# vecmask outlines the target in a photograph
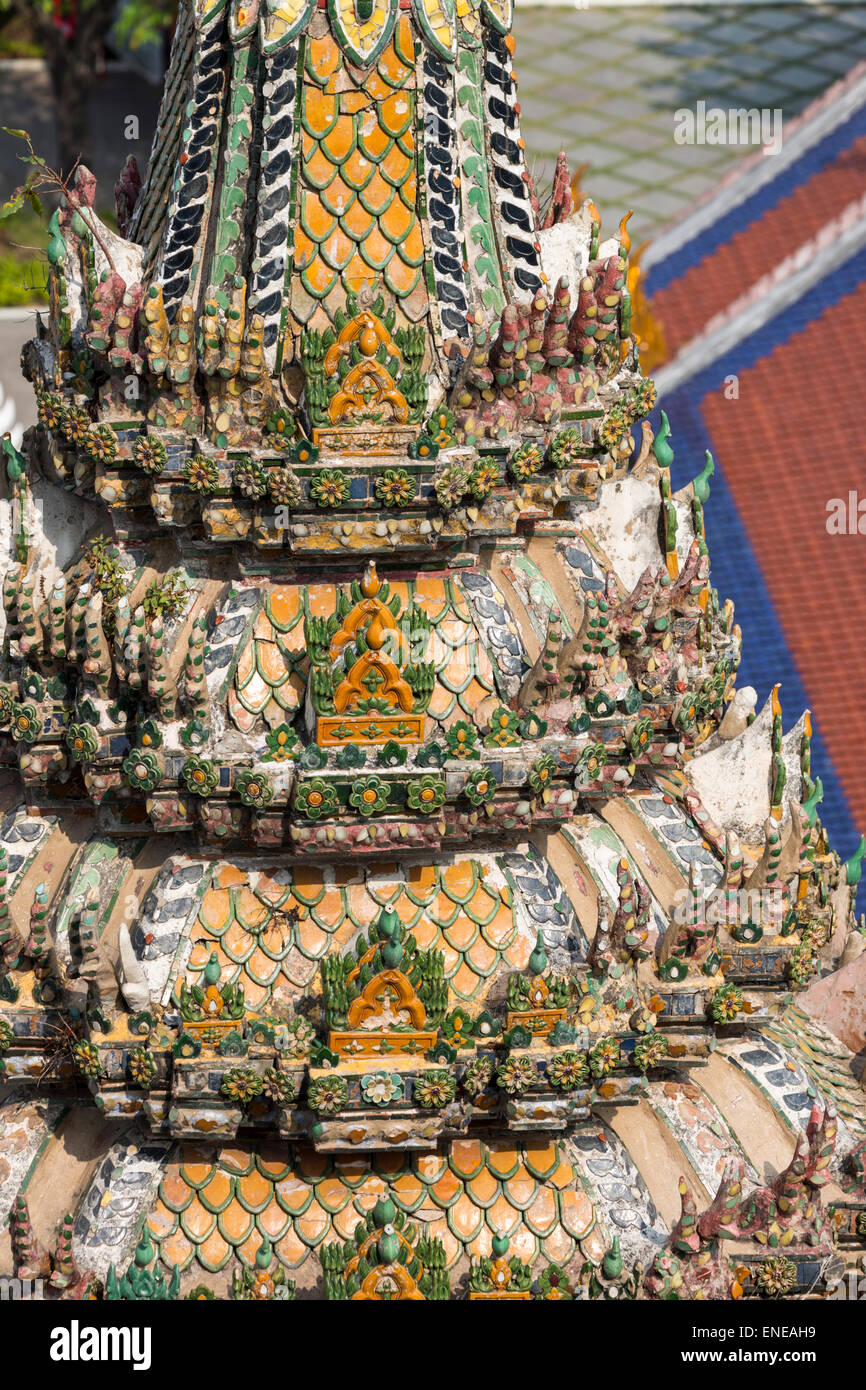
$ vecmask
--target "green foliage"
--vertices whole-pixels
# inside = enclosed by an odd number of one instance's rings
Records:
[[[154,579],[146,590],[143,602],[145,617],[149,623],[159,617],[174,618],[182,612],[189,593],[189,587],[181,573],[174,570],[162,579]]]

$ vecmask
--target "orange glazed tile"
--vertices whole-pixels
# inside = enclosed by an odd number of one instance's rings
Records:
[[[328,133],[322,137],[321,144],[322,148],[335,163],[342,165],[355,143],[355,120],[351,114],[342,114],[337,117],[336,123]]]
[[[451,981],[453,973],[456,969],[461,961],[460,953],[451,948],[443,939],[439,947],[444,960],[444,973],[446,978]]]
[[[487,1158],[487,1165],[498,1178],[505,1179],[518,1168],[520,1159],[519,1151],[504,1140],[492,1142],[488,1147]]]
[[[421,917],[412,929],[418,945],[423,950],[429,949],[437,940],[439,936],[439,930],[436,924],[428,917]]]
[[[449,982],[453,991],[465,1000],[471,999],[478,989],[480,982],[479,976],[473,971],[468,964],[464,961],[457,970],[450,978]]]
[[[321,246],[321,254],[328,264],[335,270],[343,270],[355,252],[354,244],[339,225]]]
[[[517,1257],[526,1264],[530,1264],[535,1260],[538,1250],[538,1241],[529,1229],[522,1222],[511,1236],[509,1254],[511,1258]]]
[[[163,1201],[173,1210],[180,1210],[189,1202],[191,1190],[179,1173],[173,1172],[165,1177],[160,1185],[160,1194]]]
[[[437,1205],[446,1208],[452,1204],[463,1191],[463,1183],[447,1168],[443,1175],[430,1185],[430,1193]]]
[[[525,1208],[532,1202],[537,1190],[537,1182],[529,1173],[522,1163],[516,1174],[511,1178],[504,1181],[504,1191],[510,1202],[521,1210]]]
[[[399,200],[394,200],[382,215],[380,222],[381,227],[389,240],[394,241],[400,240],[406,236],[413,223],[415,215],[414,210],[409,208]]]
[[[500,1183],[489,1170],[485,1169],[479,1174],[468,1180],[468,1190],[473,1200],[478,1206],[485,1208],[489,1207],[501,1192]]]
[[[467,959],[479,975],[486,976],[491,972],[498,959],[498,952],[487,944],[480,936],[467,951]]]
[[[276,1143],[266,1143],[256,1152],[256,1163],[266,1176],[273,1181],[283,1175],[287,1166],[287,1157],[284,1149]]]
[[[176,1265],[183,1270],[195,1255],[195,1248],[179,1229],[160,1243],[160,1256],[163,1262],[169,1266]]]
[[[484,1225],[468,1247],[469,1252],[476,1258],[489,1257],[492,1253],[492,1234],[487,1226]]]
[[[223,889],[210,888],[204,895],[200,909],[199,916],[201,922],[213,930],[222,930],[230,920],[232,913],[230,894]],[[219,871],[220,879],[230,866],[223,865]]]
[[[364,260],[374,268],[378,270],[384,268],[393,255],[394,248],[379,229],[377,223],[373,228],[363,244],[362,252]]]
[[[226,1145],[219,1150],[219,1162],[222,1167],[226,1168],[231,1172],[242,1174],[249,1172],[253,1165],[253,1156],[249,1148],[244,1145]]]
[[[219,1216],[219,1229],[224,1238],[236,1247],[247,1238],[253,1226],[253,1216],[235,1199]]]
[[[205,1209],[197,1194],[183,1214],[183,1222],[186,1233],[197,1243],[205,1239],[216,1224],[216,1216]]]
[[[337,176],[328,187],[320,192],[319,196],[325,206],[338,216],[342,215],[347,212],[357,196],[354,190],[350,189],[341,177]]]
[[[330,1216],[315,1200],[301,1216],[295,1218],[295,1228],[302,1240],[311,1245],[316,1245],[326,1236],[330,1229],[331,1223]]]
[[[525,1211],[524,1218],[539,1236],[547,1236],[558,1221],[558,1210],[554,1192],[546,1187],[540,1187],[535,1198]]]
[[[374,221],[374,216],[364,208],[361,202],[357,200],[342,219],[342,225],[346,233],[357,241],[363,240],[371,231]]]
[[[234,886],[239,886],[245,882],[245,874],[234,865],[225,863],[220,865],[215,877],[215,881],[219,888],[224,889]]]
[[[410,294],[420,279],[420,270],[408,267],[402,260],[395,256],[391,263],[386,276],[394,293],[401,297]]]
[[[595,1263],[600,1263],[607,1251],[610,1242],[608,1234],[597,1224],[581,1242],[581,1248],[584,1255]]]
[[[413,31],[409,22],[404,15],[398,21],[394,37],[383,52],[377,65],[378,73],[390,83],[391,88],[404,84],[412,73],[412,69],[407,66],[398,55],[395,44],[399,45],[401,52],[407,55],[414,53]],[[368,88],[372,79],[368,79],[365,84]]]
[[[181,1153],[181,1161],[180,1174],[190,1186],[201,1186],[213,1172],[215,1167],[212,1150],[187,1141],[183,1146]]]
[[[543,1240],[542,1247],[546,1256],[551,1262],[562,1266],[567,1264],[572,1258],[575,1248],[575,1242],[561,1226],[557,1225],[550,1234]]]
[[[273,1185],[261,1174],[255,1168],[252,1171],[236,1180],[236,1191],[243,1200],[245,1206],[250,1210],[255,1211],[263,1209],[272,1196]]]
[[[407,869],[407,884],[414,896],[422,902],[430,901],[436,890],[437,882],[436,868],[431,865],[413,865]]]
[[[308,1204],[313,1190],[311,1184],[294,1174],[293,1174],[275,1183],[276,1191],[282,1204],[293,1213],[299,1213]]]
[[[450,1146],[449,1161],[451,1167],[460,1178],[470,1178],[476,1175],[483,1166],[485,1158],[484,1148],[479,1140],[475,1139],[455,1140]]]
[[[430,1185],[439,1180],[447,1170],[447,1161],[443,1156],[436,1153],[429,1154],[415,1154],[412,1159],[413,1168],[425,1184]]]
[[[358,1224],[365,1218],[355,1209],[354,1205],[350,1204],[332,1216],[332,1225],[334,1234],[344,1240],[351,1239]]]
[[[476,867],[472,860],[464,859],[447,866],[442,870],[442,881],[448,893],[456,900],[463,902],[470,898],[476,885]]]
[[[571,1184],[575,1179],[575,1173],[573,1167],[567,1162],[561,1162],[548,1180],[553,1187],[563,1189]]]
[[[386,1196],[388,1191],[388,1184],[376,1174],[370,1173],[354,1197],[353,1204],[356,1210],[365,1215],[372,1209],[380,1198]]]
[[[296,928],[298,941],[305,953],[318,959],[327,952],[330,942],[330,934],[322,928],[316,925],[312,918],[308,918],[297,924]]]
[[[380,166],[383,175],[391,186],[401,186],[412,168],[412,159],[401,150],[399,146],[395,143],[382,160]]]
[[[288,626],[296,617],[300,610],[300,590],[294,586],[280,586],[270,590],[268,597],[268,603],[270,612],[277,623],[282,626]]]
[[[274,1198],[269,1204],[265,1210],[257,1219],[259,1228],[271,1239],[275,1241],[283,1234],[291,1218],[278,1204]]]
[[[235,678],[236,684],[240,687],[246,686],[254,668],[254,642],[248,642],[244,647],[239,658]]]
[[[178,1221],[177,1215],[168,1209],[158,1198],[147,1218],[147,1224],[155,1239],[162,1240],[177,1228]]]
[[[420,226],[417,221],[399,249],[403,259],[410,261],[413,266],[419,265],[423,258],[424,254],[423,238]]]
[[[586,1192],[582,1188],[578,1190],[569,1189],[560,1193],[560,1205],[562,1225],[578,1240],[588,1233],[594,1222],[595,1216],[592,1204]]]
[[[232,1252],[232,1247],[224,1239],[217,1229],[198,1247],[197,1254],[200,1263],[202,1264],[206,1261],[209,1266],[215,1268],[220,1267],[225,1264]]]
[[[559,1160],[558,1147],[555,1142],[534,1141],[530,1140],[524,1146],[525,1159],[534,1174],[539,1178],[546,1179],[560,1167]],[[568,1182],[574,1176],[570,1168]]]
[[[431,915],[441,927],[451,926],[458,918],[462,911],[462,904],[447,895],[444,891],[440,891],[430,909]]]
[[[517,1227],[520,1220],[518,1213],[501,1194],[488,1210],[486,1214],[487,1224],[493,1232],[509,1236]]]
[[[330,33],[326,33],[322,38],[308,38],[307,61],[310,69],[320,81],[324,82],[326,78],[340,69],[342,65],[340,48]]]
[[[533,941],[523,934],[519,933],[508,947],[505,953],[507,961],[517,970],[525,970],[534,945]]]
[[[479,882],[478,888],[466,905],[466,911],[487,928],[487,934],[489,938],[489,927],[495,921],[500,905],[500,901],[495,889],[491,887],[487,887],[483,882]]]
[[[453,925],[445,930],[446,939],[453,949],[460,951],[465,951],[472,945],[479,932],[479,927],[467,915],[461,914]],[[496,956],[494,951],[493,957],[494,961]]]
[[[309,267],[314,261],[318,254],[318,246],[307,235],[298,224],[295,230],[294,257],[297,270],[303,270]]]
[[[353,1155],[336,1155],[333,1162],[335,1170],[344,1184],[353,1189],[360,1185],[369,1174],[369,1161],[364,1157]]]
[[[440,719],[446,716],[451,707],[453,699],[451,692],[437,682],[428,705],[428,712],[433,719]]]
[[[451,1268],[462,1257],[464,1248],[460,1241],[456,1238],[444,1220],[435,1226],[428,1226],[429,1238],[438,1238],[444,1246],[446,1257],[446,1267]]]
[[[309,1256],[309,1248],[300,1240],[292,1225],[289,1229],[277,1243],[276,1250],[282,1263],[289,1268],[298,1268]]]
[[[513,936],[514,932],[514,914],[512,908],[506,908],[504,902],[491,922],[485,923],[481,930],[489,942],[501,952]]]
[[[404,1173],[391,1183],[391,1192],[394,1200],[408,1211],[412,1211],[426,1195],[427,1188],[414,1173]]]
[[[468,1194],[463,1192],[449,1209],[448,1222],[450,1227],[464,1244],[469,1242],[477,1233],[483,1220],[482,1212],[472,1201]]]
[[[323,885],[322,870],[299,865],[292,869],[292,880],[293,892],[298,901],[307,904],[313,904],[320,895]]]
[[[243,1263],[249,1266],[254,1264],[256,1255],[262,1243],[263,1238],[261,1234],[257,1229],[253,1229],[243,1243],[236,1248],[236,1253]]]
[[[481,669],[481,675],[489,682],[486,686],[474,677],[463,692],[461,698],[464,708],[474,711],[482,701],[490,695],[493,684],[493,673],[485,659],[481,659],[478,663]]]

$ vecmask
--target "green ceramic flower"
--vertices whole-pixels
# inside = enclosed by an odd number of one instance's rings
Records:
[[[743,1007],[743,997],[741,989],[733,983],[729,983],[716,990],[713,996],[710,1007],[713,1018],[718,1023],[732,1022]]]
[[[42,730],[42,721],[35,707],[30,704],[22,704],[14,703],[10,731],[16,740],[32,744],[39,738]]]
[[[573,1301],[573,1294],[571,1284],[566,1270],[555,1263],[550,1263],[544,1269],[538,1278],[538,1288],[541,1298],[547,1301]]]
[[[387,469],[377,481],[375,489],[378,500],[387,508],[392,508],[407,505],[415,496],[415,484],[409,474],[403,469]]]
[[[463,467],[456,464],[447,466],[438,473],[435,482],[435,490],[438,502],[444,510],[450,510],[457,506],[465,495],[469,486],[469,472]]]
[[[361,1076],[361,1091],[363,1099],[367,1104],[383,1107],[399,1103],[404,1099],[404,1085],[402,1077],[396,1073],[388,1073],[384,1070],[372,1073],[366,1073]]]
[[[633,756],[637,757],[649,751],[651,747],[654,730],[652,722],[647,716],[638,720],[628,735],[628,746]]]
[[[105,1075],[105,1070],[101,1062],[98,1048],[93,1044],[87,1041],[78,1041],[72,1049],[75,1064],[80,1073],[90,1079],[98,1079]]]
[[[39,393],[37,397],[37,411],[39,424],[44,428],[53,432],[64,432],[66,408],[61,395],[49,393]]]
[[[269,750],[264,760],[269,761],[281,762],[294,760],[298,741],[297,734],[291,725],[283,724],[266,734],[266,744]]]
[[[355,769],[364,765],[366,761],[366,753],[355,744],[349,743],[340,748],[336,756],[336,765],[342,769]]]
[[[210,727],[197,719],[193,719],[181,727],[179,736],[181,744],[189,750],[197,750],[204,746],[210,736]]]
[[[669,1048],[667,1039],[658,1033],[653,1033],[636,1043],[632,1055],[633,1063],[637,1070],[643,1072],[660,1065],[668,1054]]]
[[[280,447],[290,447],[296,431],[296,423],[292,414],[287,408],[278,408],[268,419],[265,426],[266,433],[275,437],[275,442],[279,441]]]
[[[458,720],[445,731],[445,741],[449,758],[464,759],[474,759],[478,757],[478,734],[474,725],[464,720]]]
[[[202,798],[208,798],[216,788],[219,780],[219,772],[212,761],[197,755],[193,755],[184,764],[181,770],[181,776],[189,792]]]
[[[599,433],[599,441],[603,447],[609,450],[616,446],[623,438],[630,422],[628,408],[622,404],[617,403],[611,407],[601,426]]]
[[[529,1059],[525,1057],[509,1056],[496,1067],[496,1081],[498,1086],[510,1095],[520,1095],[537,1082],[537,1075],[535,1067]]]
[[[294,1098],[295,1092],[294,1082],[291,1076],[273,1067],[268,1067],[263,1074],[263,1093],[268,1100],[277,1105],[290,1103]]]
[[[448,1014],[441,1025],[443,1034],[454,1046],[466,1046],[471,1044],[472,1018],[464,1009],[458,1006]]]
[[[473,469],[469,477],[469,489],[473,497],[482,502],[490,494],[500,481],[500,468],[498,462],[491,458],[480,459]]]
[[[310,1108],[321,1114],[332,1115],[345,1106],[348,1100],[348,1090],[346,1082],[342,1077],[326,1075],[313,1080],[308,1084],[307,1097]]]
[[[790,1293],[797,1283],[797,1266],[784,1255],[772,1255],[763,1260],[755,1275],[755,1281],[762,1295],[769,1298],[783,1298]]]
[[[165,444],[157,436],[143,435],[136,442],[133,448],[133,458],[138,467],[150,475],[159,475],[163,470],[167,461],[167,452]]]
[[[220,1088],[221,1093],[228,1098],[242,1104],[247,1104],[263,1092],[263,1080],[257,1073],[248,1068],[237,1067],[231,1069],[224,1075]]]
[[[678,728],[687,734],[694,731],[702,712],[699,698],[689,692],[683,700],[675,721]]]
[[[549,1083],[556,1090],[567,1092],[580,1089],[589,1077],[589,1066],[586,1056],[580,1052],[570,1050],[560,1053],[547,1063],[546,1072]]]
[[[116,433],[104,423],[90,428],[83,442],[83,449],[93,461],[103,464],[109,464],[116,458],[118,451],[118,443]]]
[[[9,1051],[14,1039],[13,1029],[7,1020],[0,1020],[0,1055],[4,1054]]]
[[[452,411],[444,407],[439,407],[431,416],[427,423],[426,432],[441,449],[454,443],[456,439],[456,419]]]
[[[319,456],[319,449],[304,437],[300,437],[294,443],[291,450],[291,455],[294,462],[303,465],[316,463]]]
[[[139,726],[139,739],[143,748],[148,749],[153,749],[160,748],[163,742],[162,735],[159,725],[156,720],[148,720]]]
[[[420,1107],[426,1109],[438,1109],[443,1107],[454,1098],[456,1086],[454,1076],[446,1070],[435,1070],[416,1078],[413,1082],[413,1098]]]
[[[599,1078],[607,1074],[619,1064],[620,1058],[620,1043],[616,1038],[608,1037],[599,1040],[591,1050],[589,1054],[589,1065],[593,1076]]]
[[[498,706],[491,715],[489,731],[484,740],[485,747],[502,747],[515,746],[521,742],[519,716],[513,711],[504,706]]]
[[[202,454],[194,454],[187,459],[184,468],[184,475],[187,486],[193,491],[202,496],[212,495],[219,487],[219,469],[217,461]]]
[[[432,814],[441,808],[445,801],[446,789],[445,780],[430,773],[408,783],[407,798],[409,809],[428,815]]]
[[[799,986],[805,983],[809,978],[817,962],[812,948],[809,943],[802,943],[793,952],[788,962],[787,969],[788,976],[792,983]]]
[[[435,460],[439,452],[439,446],[431,436],[425,432],[419,435],[417,439],[411,443],[408,450],[410,457],[419,460]]]
[[[473,805],[478,806],[491,803],[495,795],[497,784],[494,778],[485,768],[472,769],[463,789],[464,794]]]
[[[603,774],[607,759],[607,754],[603,742],[589,743],[583,750],[577,762],[577,770],[580,781],[595,781],[600,780]]]
[[[387,767],[396,767],[405,765],[408,757],[408,748],[392,739],[387,741],[379,750],[377,760],[380,766]]]
[[[268,470],[267,479],[269,496],[275,504],[292,508],[297,506],[301,499],[301,485],[294,471],[288,467],[281,466]]]
[[[125,776],[132,787],[138,790],[151,791],[157,787],[162,777],[162,767],[161,762],[154,751],[136,749],[129,753],[124,760],[122,765]]]
[[[89,725],[73,724],[67,729],[66,740],[73,761],[83,763],[91,762],[96,756],[99,746],[99,741],[95,732]]]
[[[556,770],[556,760],[552,754],[546,754],[535,761],[528,774],[528,781],[531,789],[536,795],[540,795],[549,788]]]
[[[649,414],[655,406],[657,399],[657,389],[654,382],[650,377],[638,381],[631,394],[631,412],[634,419],[639,419]]]
[[[156,1074],[156,1062],[150,1050],[144,1046],[138,1046],[130,1051],[128,1058],[128,1069],[130,1077],[133,1083],[146,1090],[150,1089]]]
[[[310,496],[320,508],[333,508],[338,506],[350,496],[350,481],[348,476],[339,470],[333,469],[323,469],[313,477],[310,487]]]
[[[476,1097],[489,1087],[493,1079],[494,1065],[493,1057],[488,1056],[481,1056],[474,1059],[468,1064],[463,1075],[461,1083],[462,1089],[471,1097]]]
[[[253,501],[261,498],[267,493],[267,475],[265,470],[259,462],[251,458],[246,458],[235,461],[232,471],[233,486],[245,498]]]
[[[63,427],[65,436],[69,442],[77,447],[81,447],[85,444],[91,425],[91,421],[87,411],[73,405],[65,407],[63,422]]]
[[[390,785],[374,775],[357,779],[349,796],[349,804],[366,817],[383,813],[387,806],[390,789]]]
[[[526,481],[539,471],[543,464],[544,458],[542,447],[538,444],[528,441],[518,448],[511,457],[509,465],[512,476],[518,482]]]
[[[267,774],[246,770],[235,779],[235,787],[243,805],[257,809],[262,810],[272,801],[274,793]]]
[[[574,426],[569,426],[559,432],[552,441],[549,452],[550,460],[557,469],[577,466],[581,460],[582,439],[580,430]]]
[[[316,777],[299,782],[295,794],[294,803],[295,811],[313,821],[337,814],[341,806],[334,784],[325,779]]]

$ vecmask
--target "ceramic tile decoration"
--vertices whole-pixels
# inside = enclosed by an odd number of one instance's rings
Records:
[[[8,483],[0,684],[0,1154],[10,1276],[45,1278],[52,1298],[371,1300],[759,1299],[821,1293],[862,1257],[866,1235],[866,1101],[847,1047],[813,1017],[816,990],[855,968],[865,941],[853,907],[862,854],[842,863],[824,833],[808,713],[786,731],[778,689],[762,711],[736,682],[742,635],[710,572],[712,459],[697,460],[691,485],[672,491],[673,429],[665,414],[655,438],[645,418],[656,401],[632,335],[628,219],[604,231],[591,200],[576,206],[564,156],[547,199],[534,189],[521,139],[510,0],[183,0],[148,176],[127,165],[117,186],[119,233],[101,224],[86,168],[51,224],[51,308],[22,357],[40,412],[20,451],[4,444]]]

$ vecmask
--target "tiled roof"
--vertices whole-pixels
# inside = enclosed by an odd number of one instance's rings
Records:
[[[772,685],[780,680],[787,728],[806,706],[813,712],[813,770],[823,782],[822,818],[840,855],[850,854],[866,821],[866,769],[863,764],[863,687],[866,664],[860,633],[866,616],[861,549],[856,535],[829,534],[828,502],[863,490],[857,406],[866,385],[866,66],[862,65],[814,106],[789,133],[779,160],[754,158],[713,197],[659,239],[648,259],[647,288],[654,316],[662,322],[669,349],[668,361],[656,374],[661,404],[672,423],[677,484],[698,472],[706,448],[717,463],[706,514],[714,583],[722,597],[732,597],[745,640],[739,682],[757,687],[760,706]]]

